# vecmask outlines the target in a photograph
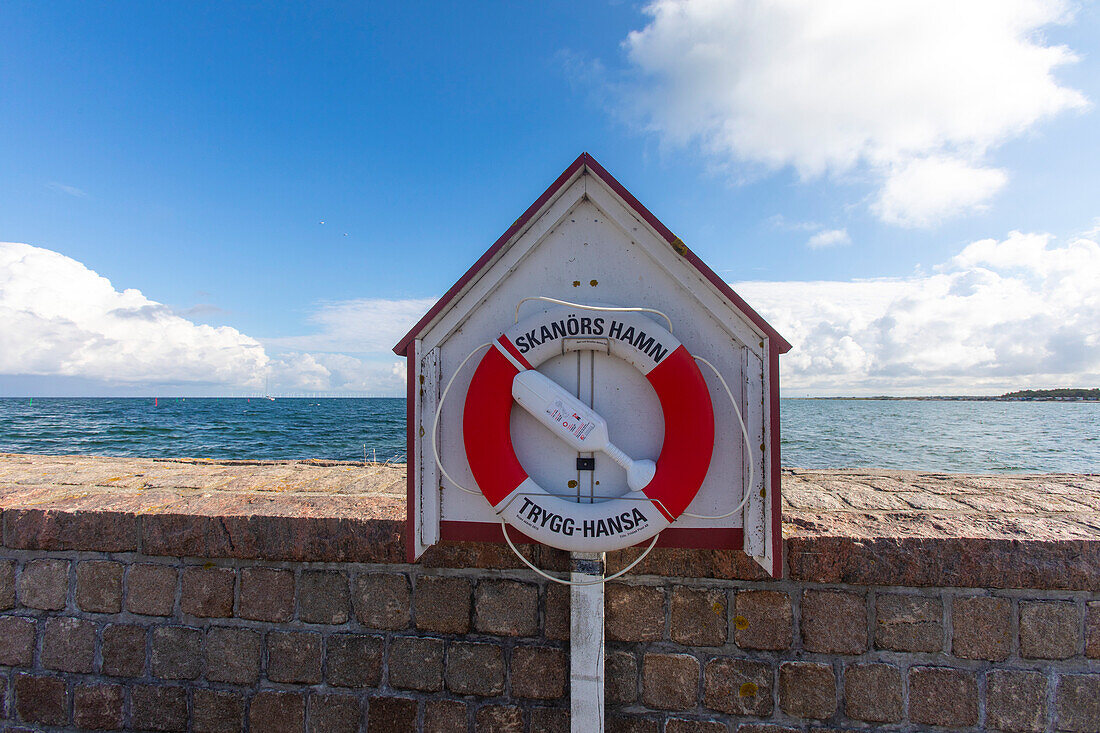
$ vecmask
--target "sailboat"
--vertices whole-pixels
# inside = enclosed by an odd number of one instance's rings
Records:
[[[263,399],[270,401],[275,401],[274,397],[270,395],[270,388],[269,390],[270,383],[270,379],[269,374],[265,384],[265,393]]]

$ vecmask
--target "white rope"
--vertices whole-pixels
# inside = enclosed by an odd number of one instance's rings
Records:
[[[567,306],[583,310],[596,311],[623,312],[645,312],[659,315],[664,318],[668,325],[669,334],[673,331],[671,319],[663,312],[655,309],[642,307],[607,307],[587,305],[553,298],[545,296],[531,296],[522,299],[517,303],[514,322],[518,324],[520,307],[527,301],[538,300]]]
[[[641,562],[655,546],[660,534],[655,535],[648,547],[640,556],[620,571],[610,576],[600,578],[596,580],[583,582],[563,580],[550,575],[538,568],[519,552],[508,534],[506,522],[502,518],[501,523],[504,536],[509,546],[517,557],[529,568],[539,575],[549,580],[563,585],[574,586],[587,586],[601,584],[617,579],[628,572]]]
[[[754,489],[754,466],[752,452],[752,448],[741,412],[735,400],[729,387],[719,371],[711,362],[702,357],[693,355],[694,359],[707,365],[719,379],[729,398],[740,426],[745,445],[749,471],[748,479],[742,500],[735,508],[725,514],[717,515],[702,515],[683,511],[682,516],[704,519],[722,519],[730,516],[742,510]]]
[[[435,463],[442,475],[456,487],[467,493],[478,495],[482,495],[481,491],[468,490],[451,477],[442,464],[439,456],[437,443],[438,425],[445,399],[454,381],[465,365],[476,352],[485,347],[492,347],[492,341],[475,347],[462,361],[449,380],[441,395],[436,410],[432,430],[432,438],[431,442]]]

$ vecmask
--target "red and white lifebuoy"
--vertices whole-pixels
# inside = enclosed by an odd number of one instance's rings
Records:
[[[463,438],[470,469],[479,489],[501,518],[534,540],[568,551],[611,551],[649,540],[679,517],[693,500],[707,474],[714,446],[714,413],[707,385],[690,353],[671,333],[650,319],[634,312],[592,311],[558,307],[516,324],[499,337],[481,360],[468,387],[463,415]],[[659,399],[664,419],[664,441],[654,469],[631,471],[635,490],[599,503],[582,504],[548,493],[529,476],[516,456],[509,429],[514,392],[519,400],[548,381],[536,373],[520,376],[556,355],[581,350],[598,350],[622,358],[644,375]],[[558,435],[578,447],[591,437],[591,420],[574,397],[555,397],[542,422],[557,420]]]

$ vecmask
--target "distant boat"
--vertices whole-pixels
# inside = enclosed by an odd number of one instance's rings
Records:
[[[265,385],[265,394],[262,398],[269,401],[275,401],[275,398],[268,393],[270,392],[269,385],[270,379],[268,375]]]

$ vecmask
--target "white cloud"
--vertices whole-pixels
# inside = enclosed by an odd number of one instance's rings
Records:
[[[956,213],[984,209],[988,201],[1007,183],[1008,177],[1004,170],[972,165],[958,158],[934,157],[908,161],[891,169],[872,209],[885,222],[906,226],[924,227],[930,226]]]
[[[393,356],[362,359],[345,354],[288,352],[280,355],[273,361],[271,383],[273,392],[302,391],[313,392],[363,393],[401,396],[405,395],[406,373],[404,361],[398,361]]]
[[[818,249],[851,244],[851,240],[845,229],[838,230],[825,230],[818,232],[811,236],[807,242],[807,247],[811,249]]]
[[[269,386],[276,393],[307,391],[403,395],[405,387],[405,365],[389,351],[395,341],[433,301],[354,301],[324,304],[311,320],[323,326],[318,335],[273,341],[312,343],[317,353],[296,348],[271,356],[260,342],[232,328],[198,324],[182,316],[205,314],[216,307],[203,305],[178,313],[134,289],[116,290],[110,281],[73,259],[47,249],[24,244],[0,243],[0,375],[29,375],[85,378],[109,385],[172,385],[177,388],[210,387],[226,391],[258,391]],[[351,355],[338,351],[366,352],[361,359]]]
[[[62,193],[79,198],[85,198],[89,195],[85,191],[77,187],[57,182],[51,182],[45,185],[49,188],[57,192]]]
[[[268,358],[259,342],[231,328],[200,325],[174,314],[168,307],[149,299],[136,289],[116,290],[109,281],[78,262],[53,251],[24,244],[0,243],[0,374],[79,376],[116,382],[189,382],[252,386],[261,382]]]
[[[437,298],[391,299],[365,298],[322,303],[316,312],[309,317],[310,322],[320,327],[318,332],[302,336],[265,339],[265,343],[283,348],[323,352],[357,353],[388,352],[435,302]]]
[[[800,394],[988,393],[1029,386],[1093,386],[1100,382],[1100,243],[1081,237],[1057,246],[1050,235],[1012,232],[1003,240],[983,240],[972,243],[930,275],[862,281],[774,282],[742,282],[732,286],[795,346],[781,361],[785,389]]]
[[[1059,85],[1052,72],[1077,58],[1067,47],[1048,45],[1038,33],[1047,26],[1071,20],[1066,4],[1057,0],[843,0],[825,3],[812,0],[657,0],[646,8],[650,23],[624,40],[625,51],[639,78],[627,90],[628,102],[649,128],[674,145],[697,143],[714,161],[730,167],[759,166],[769,170],[791,166],[804,178],[855,172],[885,183],[873,210],[888,222],[926,226],[985,203],[1004,185],[1005,173],[982,164],[991,149],[1032,129],[1039,121],[1087,104],[1080,92]]]

